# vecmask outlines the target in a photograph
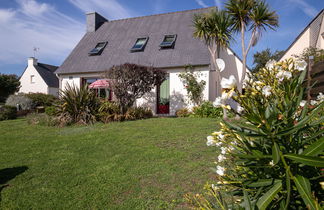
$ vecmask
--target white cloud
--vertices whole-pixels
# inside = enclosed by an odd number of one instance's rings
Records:
[[[195,0],[197,4],[201,6],[202,7],[208,7],[208,5],[203,2],[205,1],[201,0]]]
[[[41,62],[49,60],[58,63],[62,62],[77,43],[85,32],[85,27],[84,23],[67,16],[58,11],[51,5],[44,3],[39,3],[35,0],[17,0],[18,6],[16,9],[0,9],[0,26],[1,30],[0,37],[0,45],[2,50],[0,52],[0,63],[5,64],[17,64],[26,63],[27,57],[33,56],[33,47],[38,47],[40,49],[37,55]]]
[[[300,9],[307,15],[312,18],[316,16],[318,12],[316,8],[312,6],[304,0],[290,0],[290,2],[294,5],[295,5]]]
[[[114,0],[70,0],[68,1],[81,10],[87,13],[88,12],[93,12],[95,11],[107,18],[110,19],[119,19],[132,17],[137,16],[135,13],[121,5],[118,1]]]

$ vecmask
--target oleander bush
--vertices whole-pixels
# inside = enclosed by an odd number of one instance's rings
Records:
[[[243,95],[235,88],[225,90],[224,94],[230,95],[239,105],[238,111],[231,110],[242,118],[239,122],[222,121],[220,130],[207,137],[207,146],[214,146],[217,153],[215,172],[218,181],[213,184],[207,184],[205,193],[186,197],[193,203],[204,209],[323,209],[323,175],[321,171],[324,166],[324,139],[323,135],[324,109],[324,98],[322,93],[317,99],[308,102],[303,100],[305,96],[305,90],[304,85],[307,65],[305,61],[290,59],[279,63],[270,62],[258,72],[250,76]]]
[[[0,121],[14,119],[16,119],[17,115],[17,110],[15,106],[2,105],[4,106],[0,106]]]
[[[19,105],[19,109],[22,110],[33,110],[36,106],[36,105],[33,100],[28,97],[24,94],[19,94],[17,95],[10,95],[7,99],[5,104],[9,106],[12,106],[17,107],[17,105]]]

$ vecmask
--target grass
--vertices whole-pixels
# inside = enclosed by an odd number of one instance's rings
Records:
[[[161,209],[185,209],[189,208],[184,199],[186,193],[198,193],[202,191],[205,183],[212,180],[214,175],[210,168],[215,157],[214,150],[206,146],[206,136],[217,128],[216,119],[181,118],[155,118],[146,120],[119,123],[103,124],[98,123],[92,126],[75,126],[62,128],[28,125],[24,119],[0,122],[0,187],[0,209]]]

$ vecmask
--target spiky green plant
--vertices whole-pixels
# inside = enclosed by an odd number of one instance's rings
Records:
[[[91,91],[86,85],[79,88],[73,85],[68,84],[64,90],[60,92],[60,104],[58,108],[59,118],[63,125],[64,124],[74,123],[81,124],[87,124],[92,123],[96,121],[96,115],[98,111],[99,105],[99,101],[94,92]]]

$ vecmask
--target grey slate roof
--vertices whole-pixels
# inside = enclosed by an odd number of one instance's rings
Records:
[[[197,13],[207,12],[212,7],[206,8],[155,15],[133,18],[110,21],[104,23],[94,32],[87,32],[56,72],[58,74],[80,73],[87,72],[101,72],[106,70],[115,65],[119,65],[125,63],[133,63],[150,66],[159,67],[174,67],[190,65],[210,65],[210,56],[208,50],[202,41],[193,37],[193,15]],[[160,50],[159,46],[163,39],[167,34],[177,34],[177,39],[175,43],[174,49],[170,49]],[[131,53],[130,50],[134,44],[137,38],[150,37],[143,52],[135,52]],[[94,48],[98,42],[103,42],[108,40],[108,43],[100,56],[89,56],[88,52]]]
[[[45,82],[49,87],[59,88],[59,81],[57,76],[56,76],[54,72],[58,69],[58,66],[49,65],[49,64],[38,63],[37,65],[34,65],[35,68]]]

